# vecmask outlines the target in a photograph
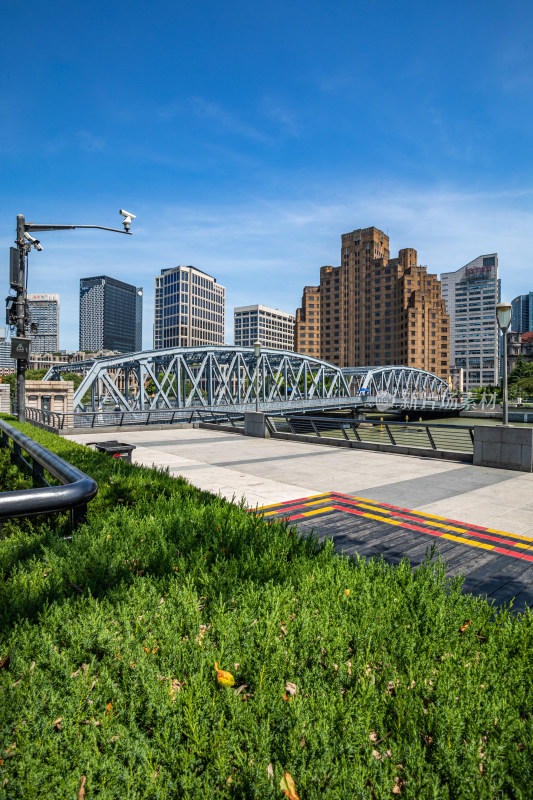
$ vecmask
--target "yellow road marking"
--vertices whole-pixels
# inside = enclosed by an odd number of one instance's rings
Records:
[[[449,524],[449,520],[445,517],[405,508],[405,512],[427,520],[442,520],[442,522],[428,522],[432,526],[460,533],[467,533],[473,536],[480,535],[484,533],[492,533],[519,540],[514,546],[527,550],[533,549],[533,542],[532,538],[496,529],[485,528],[480,530],[456,527]],[[324,498],[331,497],[332,493],[328,492],[306,498],[304,502],[290,501],[257,507],[254,511],[261,511],[269,508],[278,510],[266,512],[265,517],[285,512],[290,513],[291,509],[287,509],[292,503],[297,504],[301,507],[306,507],[322,502]],[[396,513],[405,513],[400,510],[385,508],[378,502],[357,496],[350,495],[338,500],[339,503],[350,500],[357,501],[357,507],[378,511],[384,515],[390,515]],[[490,550],[495,548],[496,544],[491,545],[443,533],[442,537],[465,544]],[[402,525],[403,523],[372,514],[361,512],[361,516],[382,521],[394,525]],[[327,512],[335,509],[330,506],[300,514],[305,517]],[[529,544],[521,544],[525,541]]]
[[[373,506],[363,503],[357,503],[358,507],[366,508],[371,510],[375,510],[377,509]],[[379,511],[384,514],[391,514],[394,512],[393,511],[383,508],[379,508]]]
[[[490,545],[476,541],[471,540],[445,533],[441,534],[441,538],[445,538],[454,541],[476,547],[489,550],[493,550],[495,547],[495,545]]]
[[[259,506],[252,510],[259,511],[263,509],[272,508],[279,506],[283,507],[299,501],[296,498],[294,501],[286,501],[282,503],[275,503],[267,505]],[[312,496],[309,498],[305,498],[305,500],[314,499],[312,498],[317,498],[330,497],[330,492]],[[280,507],[280,511],[284,510]]]
[[[533,548],[533,538],[496,529],[482,528],[479,533],[495,533],[504,536],[514,538],[529,542]],[[425,512],[409,509],[407,513],[430,519],[435,519],[445,521],[443,522],[449,521],[449,519],[439,515],[430,514]],[[354,496],[349,496],[356,500],[379,507],[380,505],[378,501],[369,500],[365,498]],[[476,532],[474,525],[474,530],[468,529],[474,536]],[[394,509],[390,509],[388,513],[394,513]]]
[[[305,517],[323,513],[326,512],[334,510],[335,509],[331,506],[327,507],[323,507],[325,508],[316,509],[308,512],[301,513],[303,514],[300,515]]]
[[[500,534],[509,537],[516,538],[521,540],[530,542],[530,545],[533,545],[533,542],[531,537],[522,536],[520,535],[502,531],[495,529],[491,529],[487,528],[485,532]],[[523,546],[522,544],[518,546]]]
[[[285,513],[289,514],[293,511],[297,511],[299,508],[306,507],[317,504],[324,501],[324,496],[320,496],[319,500],[314,500],[310,502],[302,503],[298,503],[292,507],[288,503],[286,507],[264,513],[263,516],[269,516],[275,514],[281,513]]]

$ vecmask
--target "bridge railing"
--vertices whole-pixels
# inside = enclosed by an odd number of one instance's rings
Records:
[[[273,432],[289,432],[295,434],[323,438],[351,440],[357,442],[366,442],[401,447],[417,448],[460,453],[473,453],[474,426],[432,423],[346,419],[330,417],[273,416],[268,415],[268,424]]]
[[[142,411],[107,411],[61,413],[26,407],[26,418],[28,422],[48,430],[85,429],[95,429],[99,428],[177,424],[190,424],[194,422],[213,422],[221,424],[228,424],[234,427],[242,426],[243,413],[222,410],[209,410],[201,408],[181,409],[158,409]]]
[[[10,449],[12,460],[21,467],[31,471],[34,488],[0,493],[0,520],[42,514],[70,511],[72,525],[75,526],[85,520],[88,502],[96,495],[98,488],[97,483],[90,477],[20,432],[4,420],[0,420],[0,445]],[[45,472],[57,479],[61,485],[52,485],[45,476]]]

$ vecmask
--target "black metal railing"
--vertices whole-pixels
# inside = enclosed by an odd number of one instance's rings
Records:
[[[63,430],[67,429],[140,426],[183,423],[188,424],[195,422],[211,422],[219,424],[230,424],[233,428],[242,426],[244,417],[242,413],[220,410],[213,410],[201,408],[187,409],[157,409],[142,411],[104,411],[64,413],[45,411],[41,409],[26,407],[26,420],[37,426],[52,430]]]
[[[268,422],[272,432],[284,432],[321,438],[340,439],[381,444],[400,447],[408,447],[460,453],[473,453],[474,426],[416,422],[403,422],[397,421],[345,419],[331,417],[281,416],[268,415]]]
[[[0,445],[9,448],[14,462],[31,470],[34,489],[0,492],[0,520],[49,513],[70,511],[71,521],[74,527],[85,520],[88,502],[94,498],[98,489],[97,482],[58,456],[26,436],[3,420],[0,420]],[[52,485],[45,476],[45,471],[57,479],[61,485]]]

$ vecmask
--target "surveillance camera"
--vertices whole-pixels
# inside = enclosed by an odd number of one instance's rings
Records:
[[[30,233],[24,232],[24,236],[29,243],[37,250],[42,252],[43,248],[40,244],[39,240],[36,239],[29,234]]]
[[[129,232],[130,225],[132,220],[136,218],[136,215],[133,214],[122,209],[118,212],[124,217],[123,223],[124,229],[125,227],[126,232]]]

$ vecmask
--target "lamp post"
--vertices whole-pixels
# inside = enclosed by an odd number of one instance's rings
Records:
[[[511,322],[512,312],[512,306],[510,303],[502,302],[496,305],[496,314],[498,325],[503,337],[503,425],[508,427],[508,386],[507,363],[507,338],[506,334]]]
[[[259,410],[259,365],[261,354],[261,342],[257,341],[253,344],[256,361],[256,373],[255,377],[256,391],[256,412],[260,411]]]
[[[10,287],[16,291],[16,298],[10,297],[6,298],[7,308],[6,323],[16,328],[16,338],[12,341],[11,356],[17,359],[17,374],[16,393],[17,417],[20,422],[25,422],[25,374],[28,362],[30,340],[25,336],[29,320],[27,297],[27,257],[32,247],[41,252],[43,248],[39,241],[32,236],[32,232],[46,231],[67,230],[79,228],[106,230],[123,234],[131,235],[129,228],[135,215],[121,209],[119,213],[123,218],[124,230],[117,229],[96,225],[71,225],[47,224],[26,222],[24,215],[17,215],[16,238],[15,243],[17,248],[11,248],[10,257]]]

